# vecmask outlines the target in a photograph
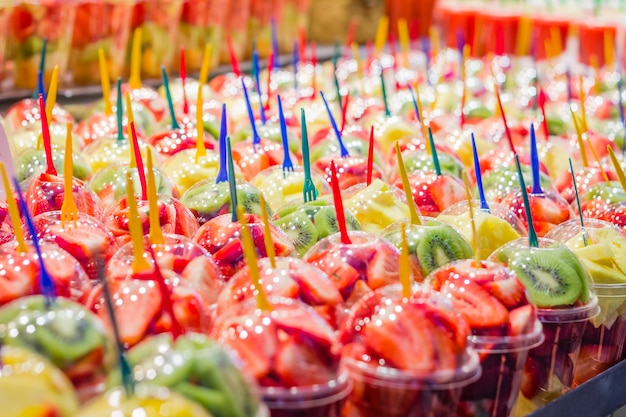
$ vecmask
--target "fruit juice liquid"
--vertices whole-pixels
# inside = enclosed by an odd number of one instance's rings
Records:
[[[537,321],[533,332],[518,336],[490,337],[472,336],[470,339],[481,360],[482,374],[478,380],[467,387],[463,388],[456,414],[457,417],[472,417],[476,416],[507,417],[511,414],[512,408],[518,396],[524,368],[530,349],[541,344],[543,340],[543,333],[541,324]]]
[[[584,332],[580,354],[576,363],[574,385],[579,385],[604,371],[616,363],[621,359],[626,335],[626,316],[624,311],[626,303],[626,284],[603,285],[595,284],[594,288],[598,297],[601,313],[599,317],[593,318],[586,327]],[[605,308],[617,309],[614,313],[607,317],[602,313]],[[600,317],[605,319],[599,322]]]
[[[344,359],[343,364],[348,371],[354,384],[353,390],[344,409],[343,417],[443,417],[454,416],[464,386],[476,380],[480,374],[477,356],[468,357],[465,367],[456,372],[448,372],[448,375],[427,375],[419,376],[400,370],[382,367],[378,367],[351,359]],[[437,382],[443,380],[448,382]]]
[[[601,67],[605,65],[604,46],[605,36],[609,36],[615,44],[617,33],[617,28],[616,24],[595,19],[590,20],[581,20],[578,26],[579,38],[579,62],[586,65],[591,65],[594,55],[597,60],[597,64]]]
[[[46,56],[44,72],[44,81],[47,86],[50,81],[54,67],[59,66],[59,74],[67,74],[66,70],[71,47],[72,33],[76,7],[73,2],[59,1],[40,1],[32,0],[23,2],[13,8],[9,17],[9,32],[7,42],[7,57],[13,61],[14,87],[22,89],[35,89],[37,85],[37,74],[39,70],[41,52],[45,38],[47,42]]]
[[[518,417],[525,416],[544,405],[560,396],[572,387],[574,381],[575,365],[579,355],[584,333],[590,319],[599,312],[597,298],[595,297],[582,307],[575,307],[559,309],[538,309],[538,316],[543,325],[545,342],[530,351],[524,367],[520,393],[512,415]]]
[[[170,68],[176,56],[175,49],[179,22],[182,9],[182,0],[138,0],[134,6],[131,21],[131,34],[126,51],[126,70],[130,70],[130,56],[132,48],[132,35],[137,28],[142,28],[141,76],[147,78],[159,78],[161,65]]]
[[[221,46],[224,32],[224,21],[226,17],[227,9],[227,5],[225,1],[216,0],[206,1],[186,0],[183,5],[178,35],[178,42],[179,46],[185,48],[185,55],[187,70],[193,72],[199,71],[201,66],[205,45],[207,42],[211,44],[213,51],[218,51]],[[216,52],[211,55],[211,66],[214,67],[218,65],[219,61],[219,54]],[[178,70],[178,62],[173,59],[172,68]]]
[[[122,75],[126,48],[129,35],[129,28],[132,11],[132,3],[128,0],[86,0],[77,5],[72,38],[72,47],[69,60],[69,65],[73,83],[81,85],[97,84],[100,80],[99,60],[98,51],[101,47],[104,52],[110,79],[115,79]]]
[[[344,406],[348,396],[352,390],[352,383],[348,377],[348,373],[342,373],[334,380],[329,381],[328,384],[321,384],[313,388],[308,387],[286,388],[259,388],[264,402],[270,410],[270,417],[339,417]]]

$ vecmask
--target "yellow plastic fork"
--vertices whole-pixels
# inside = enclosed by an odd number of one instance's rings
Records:
[[[71,222],[76,227],[79,215],[78,209],[74,198],[73,189],[73,171],[72,148],[72,123],[68,121],[67,125],[66,146],[65,150],[64,173],[64,197],[61,209],[61,221],[64,228]]]

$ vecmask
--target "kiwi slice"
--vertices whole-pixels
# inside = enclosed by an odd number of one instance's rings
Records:
[[[247,213],[261,215],[260,198],[260,192],[256,189],[251,186],[245,185],[245,187],[241,187],[245,184],[241,184],[241,186],[237,184],[237,195],[239,204],[243,205],[244,211]],[[269,216],[273,215],[271,209],[267,204],[266,206]]]
[[[195,385],[188,382],[183,381],[174,386],[174,390],[201,405],[204,409],[209,410],[214,417],[225,417],[229,416],[238,417],[228,405],[228,399],[224,396],[222,392]]]
[[[285,217],[278,219],[275,223],[278,227],[284,231],[293,243],[299,256],[301,256],[319,240],[319,233],[317,229],[305,212],[298,210]]]
[[[468,259],[472,257],[472,251],[470,246],[460,234],[459,234],[451,226],[438,226],[425,228],[425,232],[417,245],[416,253],[423,275],[426,276],[436,269],[451,262],[461,259]]]
[[[333,207],[328,206],[322,207],[314,214],[314,223],[319,233],[319,240],[333,234],[339,232],[339,228],[335,210]],[[362,230],[358,221],[349,211],[344,211],[346,222],[347,230]]]
[[[575,268],[569,265],[570,259],[560,250],[530,250],[526,251],[519,251],[507,266],[518,276],[525,287],[530,301],[538,307],[551,307],[574,304],[579,299],[582,289],[582,280]]]
[[[83,357],[103,344],[103,337],[100,329],[96,328],[96,320],[88,315],[92,313],[76,309],[63,308],[50,311],[43,317],[47,318],[45,325],[37,325],[34,336],[42,351],[47,352],[49,357],[58,365],[65,363],[69,364]]]
[[[581,289],[579,298],[582,303],[588,302],[590,297],[590,292],[588,280],[589,274],[585,267],[577,256],[572,251],[565,247],[558,247],[554,249],[556,257],[564,261],[578,275],[581,285]]]

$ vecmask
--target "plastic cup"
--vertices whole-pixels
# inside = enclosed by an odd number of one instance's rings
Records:
[[[159,78],[161,65],[171,68],[176,56],[176,42],[183,0],[140,0],[135,3],[131,20],[131,34],[126,51],[127,70],[129,67],[130,55],[132,48],[132,34],[138,28],[142,28],[142,42],[141,73],[144,78]]]
[[[49,1],[29,0],[21,2],[12,9],[9,19],[8,56],[13,61],[14,71],[14,84],[16,88],[34,90],[37,86],[37,74],[39,70],[41,52],[43,45],[44,38],[48,40],[44,72],[44,81],[47,86],[50,81],[54,67],[58,66],[60,75],[67,74],[67,66],[71,48],[72,32],[75,15],[75,3],[56,0]],[[62,84],[64,78],[60,78],[58,83]]]
[[[249,43],[248,32],[248,21],[250,13],[250,6],[251,0],[228,0],[229,5],[225,20],[224,29],[227,37],[230,37],[233,47],[233,51],[239,60],[245,58],[244,54]],[[222,42],[220,52],[220,63],[230,63],[230,56],[226,42]]]
[[[601,68],[605,66],[604,45],[605,36],[609,35],[615,44],[617,37],[617,28],[615,23],[607,22],[597,18],[582,21],[578,24],[579,54],[579,61],[585,65],[591,65],[592,57],[595,57],[598,66]]]
[[[257,307],[256,300],[251,299],[233,306],[217,319],[213,334],[220,342],[234,349],[240,356],[246,369],[259,381],[261,397],[270,409],[272,417],[312,417],[338,415],[351,387],[349,379],[339,368],[340,349],[335,332],[329,324],[309,307],[299,301],[274,297],[269,300],[271,311],[261,310]],[[302,359],[305,354],[306,364]]]
[[[76,7],[76,13],[72,41],[72,48],[69,61],[73,84],[84,85],[98,84],[100,80],[99,57],[99,48],[103,49],[110,79],[115,79],[123,74],[125,52],[128,41],[133,0],[86,0],[79,3]]]
[[[486,8],[481,11],[480,19],[483,26],[481,31],[484,37],[483,41],[484,53],[494,53],[499,55],[506,54],[510,55],[516,53],[516,46],[518,31],[518,27],[521,15],[519,11],[513,10],[500,10],[502,9],[490,10]],[[502,40],[502,44],[498,45],[498,39],[500,36]]]
[[[98,279],[98,263],[101,260],[107,263],[118,248],[112,233],[97,219],[81,212],[75,222],[70,221],[65,224],[61,219],[62,215],[61,211],[53,211],[40,214],[33,219],[39,241],[44,240],[51,241],[72,255],[81,265],[94,284]]]
[[[478,415],[486,415],[494,417],[508,417],[518,395],[524,366],[529,350],[540,345],[544,338],[541,324],[537,317],[535,307],[529,304],[524,294],[524,287],[515,274],[503,266],[489,262],[482,262],[477,266],[474,260],[462,260],[447,265],[434,271],[427,279],[426,284],[440,291],[452,304],[455,309],[465,315],[472,330],[469,342],[479,355],[482,368],[482,375],[478,380],[463,389],[456,416],[461,417],[472,417]],[[488,316],[481,316],[480,306],[469,307],[466,303],[465,294],[474,294],[479,304],[483,303]],[[506,287],[506,292],[497,292]]]
[[[256,40],[256,46],[259,56],[264,58],[269,56],[269,53],[272,49],[271,20],[273,16],[282,16],[281,10],[283,6],[284,0],[272,0],[266,1],[260,0],[252,0],[251,9],[251,14],[249,19],[248,30],[251,38]]]
[[[537,315],[543,326],[545,339],[543,343],[529,352],[524,368],[520,392],[514,411],[514,415],[526,415],[558,397],[570,389],[574,380],[575,366],[580,350],[585,329],[589,321],[599,313],[598,300],[594,292],[590,289],[591,283],[588,272],[573,252],[553,239],[539,238],[539,248],[530,248],[527,239],[520,239],[509,243],[492,254],[489,260],[504,264],[519,275],[524,269],[533,267],[532,260],[539,259],[538,253],[544,253],[544,258],[550,255],[555,268],[571,267],[572,271],[567,271],[576,275],[581,282],[581,292],[571,304],[537,308]],[[535,302],[531,288],[527,286],[527,295],[530,302]],[[583,292],[584,298],[580,298]]]
[[[150,244],[161,271],[165,276],[166,280],[171,276],[174,280],[173,285],[179,279],[183,281],[201,297],[205,305],[210,306],[216,303],[223,286],[220,272],[212,258],[203,248],[186,237],[178,235],[164,234],[165,243],[151,244],[146,237],[144,244],[147,248]],[[136,276],[132,273],[132,266],[134,259],[133,242],[129,242],[116,251],[107,266],[107,280],[123,280],[133,278],[151,277],[154,273],[154,267]],[[149,254],[145,252],[144,257],[152,267],[153,261]]]
[[[18,181],[23,181],[37,177],[47,170],[47,165],[45,153],[45,149],[38,149],[34,148],[25,149],[18,154],[14,162],[15,175]],[[84,156],[79,152],[72,152],[73,166],[73,170],[72,174],[76,179],[84,181],[91,176],[92,172],[91,168]],[[57,147],[53,145],[53,162],[58,173],[64,174],[63,163],[66,155]]]
[[[594,289],[597,295],[601,314],[591,319],[584,331],[581,350],[576,365],[574,384],[578,385],[594,377],[619,361],[621,357],[626,333],[626,271],[621,269],[619,260],[625,255],[619,252],[620,247],[615,245],[626,244],[626,235],[621,230],[607,222],[591,219],[585,219],[585,230],[588,246],[582,240],[582,229],[578,220],[566,222],[550,233],[549,237],[564,243],[572,248],[586,265],[594,282]],[[606,259],[602,259],[603,254]]]
[[[566,46],[571,20],[569,17],[565,17],[555,14],[548,14],[542,13],[534,16],[532,21],[533,31],[536,35],[535,41],[534,56],[536,60],[541,60],[546,59],[547,55],[545,48],[546,41],[552,40],[552,32],[556,29],[557,33],[559,36],[561,45]]]
[[[162,334],[148,338],[127,352],[127,357],[135,380],[139,383],[162,385],[197,402],[212,415],[236,415],[244,417],[255,417],[264,411],[259,399],[258,388],[255,381],[241,369],[243,365],[233,352],[204,335],[196,333],[187,333],[174,338],[169,334]],[[119,370],[109,377],[109,385],[118,385],[122,382]],[[168,377],[173,373],[178,377],[174,380]]]
[[[471,44],[475,35],[474,35],[478,11],[473,8],[460,4],[447,4],[443,3],[438,9],[441,16],[441,20],[445,27],[445,45],[451,48],[457,48],[457,33],[463,34],[465,40]]]
[[[158,200],[159,220],[163,233],[181,235],[189,238],[195,234],[198,229],[198,224],[193,213],[178,200],[172,197],[162,196],[158,196]],[[129,223],[128,214],[127,197],[123,197],[115,203],[107,207],[102,217],[105,219],[105,224],[111,231],[120,246],[130,241]],[[137,197],[137,202],[139,214],[138,222],[142,225],[142,229],[145,234],[149,231],[149,202]]]
[[[463,388],[478,379],[481,373],[478,356],[467,344],[469,329],[464,319],[451,311],[449,304],[433,292],[418,286],[411,298],[403,298],[400,286],[394,285],[372,292],[353,307],[345,327],[341,332],[341,340],[344,344],[342,366],[349,374],[354,387],[342,414],[348,417],[356,416],[365,417],[383,416],[392,417],[453,416]],[[387,348],[376,351],[376,334],[382,332],[385,325],[392,326],[396,320],[419,320],[419,325],[409,325],[405,332],[389,331],[389,340],[384,341]],[[418,345],[406,344],[405,337],[412,337],[412,342],[424,346],[435,344],[438,353],[434,354],[430,349],[417,353]],[[408,348],[420,357],[420,361],[411,359],[412,354],[400,353]],[[401,368],[394,364],[393,360],[415,368]],[[369,327],[379,328],[376,333],[370,333]],[[436,341],[419,341],[423,337]],[[440,326],[446,327],[445,337]],[[418,328],[423,329],[417,340]],[[406,315],[416,312],[411,318]],[[399,344],[392,348],[393,341]]]
[[[201,66],[204,50],[206,43],[210,43],[214,52],[211,57],[211,67],[217,66],[219,62],[219,54],[217,53],[222,44],[224,29],[224,21],[227,10],[224,6],[225,1],[220,1],[200,2],[192,0],[186,0],[183,5],[182,10],[178,33],[178,41],[180,46],[185,48],[185,58],[188,71],[199,71]]]

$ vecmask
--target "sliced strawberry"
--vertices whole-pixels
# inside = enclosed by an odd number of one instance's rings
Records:
[[[433,337],[433,342],[436,347],[437,363],[437,370],[446,371],[454,371],[457,367],[457,358],[459,354],[458,348],[455,344],[453,339],[449,333],[441,329],[431,325],[430,332],[432,339]]]
[[[366,283],[365,281],[361,280],[357,280],[354,285],[350,294],[345,301],[345,307],[350,308],[354,304],[358,302],[361,298],[373,291]]]
[[[298,263],[291,263],[297,267],[290,269],[291,277],[298,283],[301,296],[308,304],[315,305],[323,304],[331,306],[337,305],[342,302],[342,297],[338,290],[334,287],[326,275],[311,265]]]
[[[555,196],[554,198],[538,196],[530,196],[530,205],[533,216],[533,220],[537,219],[537,220],[549,222],[557,225],[569,219],[571,211],[569,206],[565,200],[559,199]]]
[[[447,333],[450,339],[454,342],[453,345],[456,353],[459,354],[463,352],[467,344],[467,338],[470,334],[470,329],[468,323],[464,320],[460,319],[457,314],[443,310],[445,309],[434,308],[428,304],[411,303],[411,307],[414,309],[421,309],[429,322]]]
[[[458,178],[448,175],[442,175],[437,177],[430,186],[430,193],[433,200],[441,211],[457,203],[466,199],[465,188],[463,183]]]
[[[60,223],[49,226],[49,233],[53,235],[56,243],[63,249],[78,259],[90,258],[97,254],[106,253],[111,245],[115,245],[114,241],[112,236],[107,234],[105,231],[95,227],[91,227],[84,225],[77,227],[65,228]]]
[[[468,282],[461,279],[450,280],[444,285],[442,290],[451,295],[450,299],[456,310],[465,316],[469,324],[473,329],[478,328],[487,328],[503,326],[509,323],[508,312],[504,305],[477,284],[472,282]]]
[[[243,256],[243,248],[239,239],[233,239],[228,242],[221,248],[213,254],[215,260],[219,263],[233,263],[238,260]]]
[[[300,343],[293,337],[288,337],[287,340],[282,342],[277,352],[275,360],[275,371],[281,379],[285,387],[304,386],[309,386],[317,384],[323,384],[335,378],[337,370],[334,366],[328,366],[323,359],[314,348],[304,343]]]
[[[324,347],[330,347],[334,342],[334,331],[326,322],[319,320],[307,311],[300,308],[294,308],[282,314],[276,314],[273,318],[277,328],[291,335],[306,339]]]
[[[523,306],[509,312],[510,326],[510,332],[512,336],[526,334],[532,331],[535,324],[536,318],[536,312],[535,307],[530,304]]]
[[[526,303],[525,288],[518,278],[514,277],[502,280],[495,280],[490,282],[486,282],[481,286],[495,297],[505,306],[510,310],[515,308],[521,304]]]
[[[0,269],[2,272],[0,275],[0,305],[4,304],[24,296],[33,294],[37,286],[36,279],[38,275],[38,269],[34,261],[21,263],[19,271],[12,264],[7,264],[8,259],[3,259],[0,263]],[[12,258],[11,261],[16,258]]]
[[[348,264],[342,261],[341,257],[336,252],[323,252],[305,260],[314,265],[326,273],[337,290],[339,290],[345,297],[344,290],[351,288],[360,277],[360,272]]]
[[[203,308],[203,304],[199,295],[188,289],[182,289],[185,287],[175,287],[172,296],[172,301],[174,314],[181,328],[190,331],[194,331],[200,333],[205,333],[209,331],[211,325],[208,312]]]
[[[420,317],[414,310],[407,314],[409,310],[403,309],[395,314],[376,314],[371,317],[371,321],[364,327],[363,334],[367,347],[377,356],[385,360],[391,365],[401,369],[418,372],[432,372],[437,366],[434,340],[432,338],[429,326],[424,315]]]
[[[385,250],[382,247],[381,249],[367,265],[367,271],[366,273],[368,286],[372,289],[380,288],[384,286],[393,284],[399,282],[399,256],[397,251],[393,250]]]
[[[104,355],[104,347],[99,347],[90,352],[85,356],[81,358],[76,362],[72,363],[69,367],[63,369],[63,371],[70,380],[75,383],[76,381],[89,376],[93,374],[95,369],[99,369],[103,365]]]

